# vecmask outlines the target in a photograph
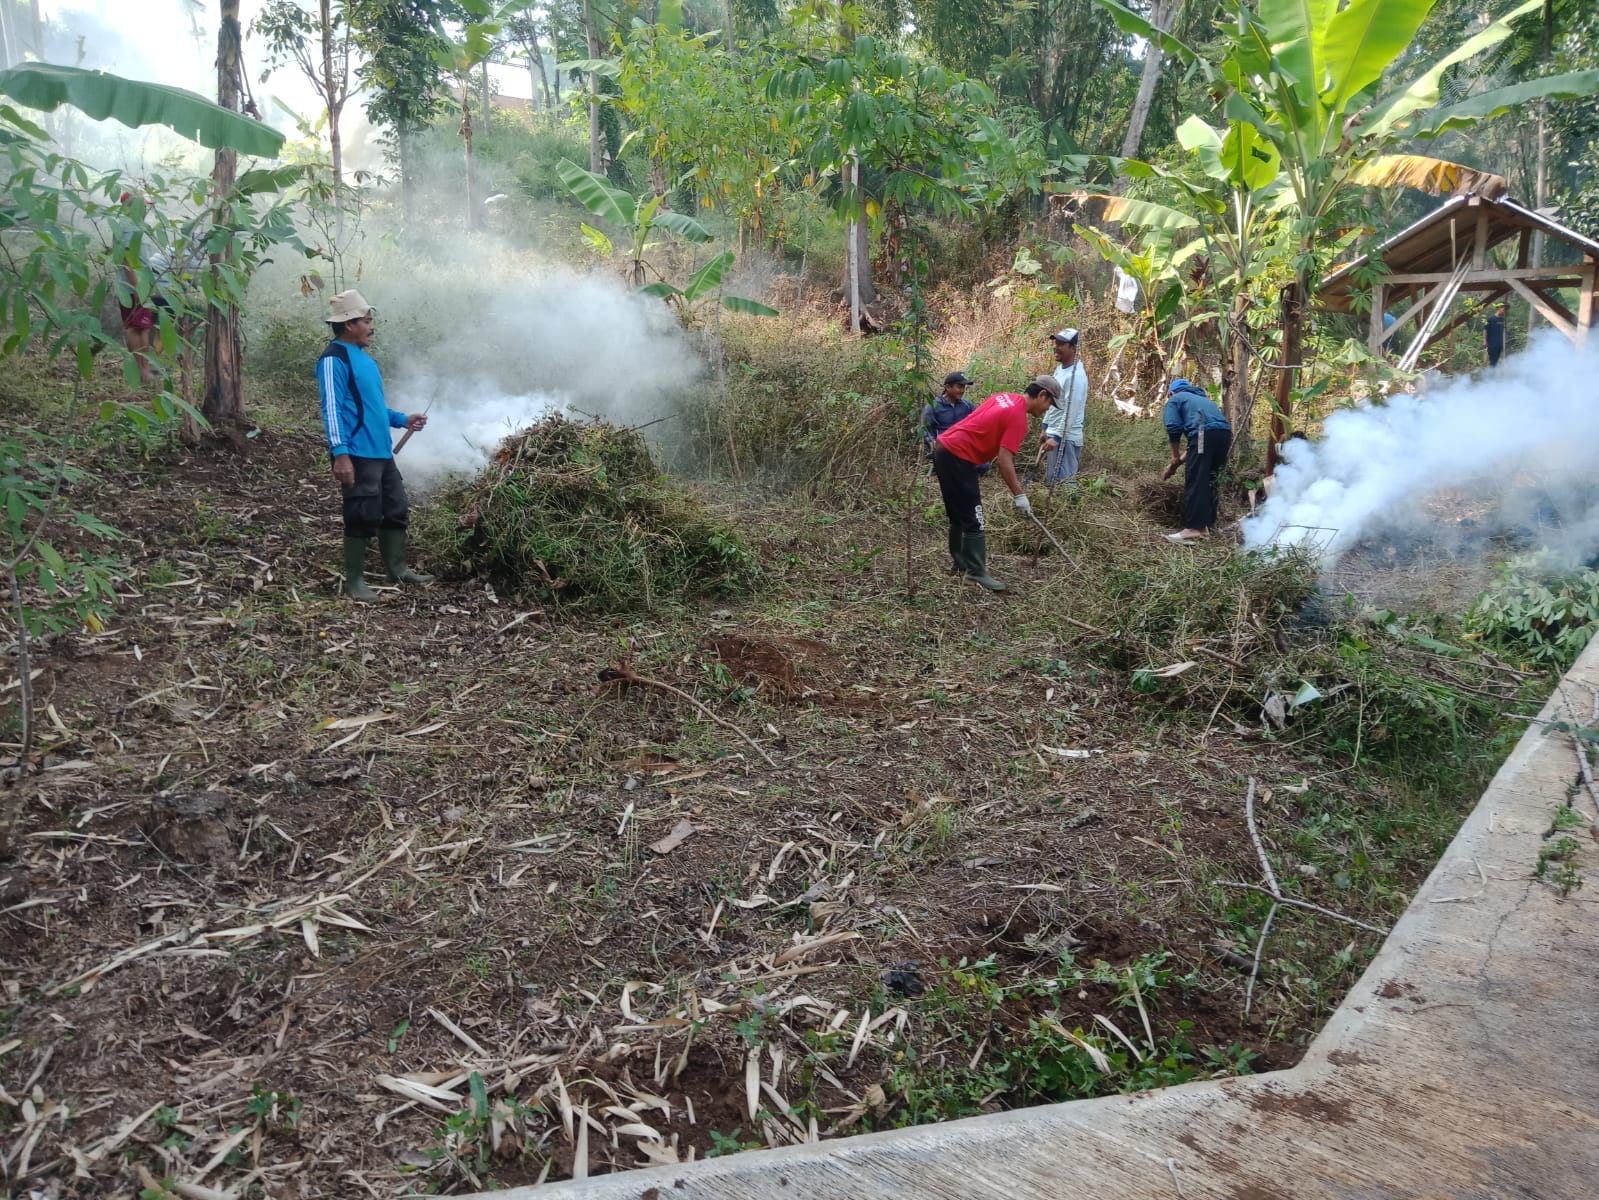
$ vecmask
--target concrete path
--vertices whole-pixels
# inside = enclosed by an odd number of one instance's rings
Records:
[[[1129,1096],[1080,1101],[931,1126],[495,1194],[520,1200],[891,1200],[1108,1200],[1125,1197],[1170,1200],[1412,1200],[1416,1198],[1594,1200],[1599,1188],[1599,873],[1567,901],[1532,876],[1552,815],[1579,777],[1571,738],[1533,726],[1511,755],[1373,962],[1295,1069]],[[1598,640],[1575,665],[1542,716],[1590,715],[1599,681]],[[1580,866],[1599,867],[1599,848],[1582,828]],[[1594,803],[1584,792],[1573,803],[1591,818]]]

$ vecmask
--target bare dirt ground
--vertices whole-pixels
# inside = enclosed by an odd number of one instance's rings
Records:
[[[176,1195],[381,1196],[561,1178],[936,1118],[955,1108],[919,1088],[936,1078],[978,1080],[961,1112],[1037,1101],[1070,1089],[1000,1056],[1051,1032],[1093,1031],[1123,1062],[1100,1086],[1091,1054],[1073,1058],[1087,1089],[1123,1086],[1161,1044],[1254,1051],[1257,1069],[1290,1063],[1320,1015],[1275,986],[1269,958],[1248,1019],[1241,1017],[1252,944],[1215,918],[1233,900],[1214,881],[1260,879],[1241,804],[1246,776],[1259,777],[1268,838],[1325,764],[1311,747],[1173,700],[1153,702],[1091,652],[1096,635],[1063,622],[1051,639],[1016,632],[1016,605],[1058,568],[1051,558],[999,560],[1016,593],[989,598],[946,577],[937,537],[921,536],[914,556],[920,594],[907,602],[897,519],[772,505],[755,518],[769,583],[755,599],[621,619],[569,616],[471,586],[439,586],[358,610],[335,596],[336,504],[314,441],[264,433],[250,460],[178,460],[105,476],[93,501],[127,533],[134,569],[109,628],[56,642],[36,665],[47,768],[29,794],[0,868],[0,1146],[12,1195]],[[615,663],[696,696],[717,718],[661,689],[601,682]],[[1376,940],[1347,928],[1346,983]],[[1213,653],[1192,670],[1229,670]]]

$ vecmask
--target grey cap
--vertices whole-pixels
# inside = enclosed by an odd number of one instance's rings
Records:
[[[1068,327],[1055,332],[1047,340],[1054,342],[1062,342],[1073,345],[1078,344],[1080,337],[1080,331],[1074,328]]]
[[[1052,375],[1039,375],[1032,382],[1034,386],[1047,393],[1057,400],[1061,397],[1062,391],[1059,381]]]

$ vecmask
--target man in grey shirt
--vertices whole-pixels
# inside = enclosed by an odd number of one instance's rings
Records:
[[[1080,331],[1067,327],[1050,336],[1057,362],[1054,377],[1061,387],[1061,396],[1043,416],[1044,433],[1042,447],[1046,455],[1045,484],[1050,487],[1075,479],[1081,455],[1088,388],[1086,371],[1079,357]]]

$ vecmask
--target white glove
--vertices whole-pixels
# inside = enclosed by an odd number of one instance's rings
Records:
[[[1032,507],[1028,496],[1024,493],[1020,494],[1016,494],[1013,498],[1016,509],[1027,517],[1032,517],[1033,513]]]

